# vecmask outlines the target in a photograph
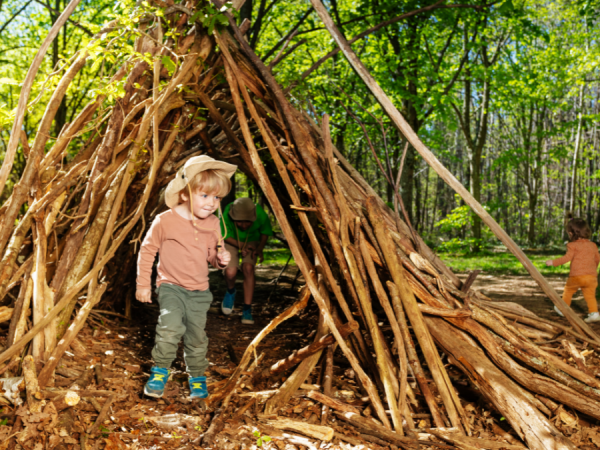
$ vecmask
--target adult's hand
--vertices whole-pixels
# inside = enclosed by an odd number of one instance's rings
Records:
[[[263,250],[262,248],[252,249],[252,256],[253,258],[257,258],[260,263],[262,263],[264,260],[264,255]]]

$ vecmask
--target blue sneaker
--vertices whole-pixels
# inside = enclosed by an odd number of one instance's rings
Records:
[[[166,383],[169,377],[169,369],[160,368],[155,366],[151,368],[151,374],[150,378],[146,384],[144,388],[144,394],[151,397],[159,398],[163,396]]]
[[[207,381],[205,376],[201,376],[197,377],[189,377],[190,394],[190,398],[207,398],[208,396]]]
[[[233,307],[235,300],[236,292],[234,289],[234,293],[230,293],[226,291],[224,299],[221,306],[222,312],[225,315],[229,315],[232,313]]]
[[[244,310],[242,313],[242,318],[241,323],[244,324],[253,325],[254,323],[253,316],[252,318],[251,310]]]

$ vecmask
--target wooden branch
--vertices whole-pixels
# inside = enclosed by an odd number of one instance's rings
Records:
[[[225,385],[220,391],[214,393],[207,398],[207,403],[214,404],[226,397],[235,387],[238,379],[247,368],[254,352],[259,343],[279,325],[286,320],[292,317],[305,308],[310,297],[310,291],[305,287],[299,296],[298,300],[286,310],[280,314],[267,325],[252,341],[245,351],[238,366]]]
[[[361,411],[357,408],[351,405],[342,402],[338,400],[320,392],[317,390],[309,390],[306,396],[323,404],[338,411],[345,412],[351,412],[360,415]]]
[[[326,347],[333,344],[335,342],[335,338],[331,333],[324,336],[320,339],[307,346],[295,351],[289,356],[279,361],[271,366],[270,371],[272,375],[278,374],[290,368],[309,356],[316,353]],[[343,338],[345,339],[358,328],[358,323],[354,321],[340,327],[339,331]]]
[[[93,425],[92,425],[86,430],[87,435],[92,435],[99,427],[105,419],[109,411],[109,408],[117,396],[113,393],[105,402],[102,409]]]
[[[478,388],[483,395],[494,404],[511,425],[516,432],[527,444],[530,449],[539,450],[546,450],[552,448],[576,449],[573,443],[561,434],[524,394],[526,392],[490,361],[486,355],[470,338],[447,323],[442,319],[429,317],[425,319],[434,338],[447,354],[452,355],[454,363],[461,369]],[[493,357],[499,353],[488,353]],[[473,322],[470,318],[465,320]]]
[[[590,371],[586,364],[585,358],[581,354],[576,348],[570,340],[563,339],[561,342],[562,346],[566,349],[573,359],[581,371],[589,375]]]
[[[329,427],[319,425],[315,425],[295,420],[282,418],[277,420],[271,420],[267,421],[268,425],[278,429],[295,431],[310,437],[323,441],[330,441],[334,435],[334,430]]]
[[[68,18],[69,18],[81,0],[71,0],[53,25],[48,34],[42,43],[28,71],[22,86],[9,141],[7,146],[3,163],[0,172],[0,193],[4,190],[5,185],[12,168],[16,151],[20,137],[20,131],[23,123],[25,111],[33,83],[39,69],[45,57],[47,50],[52,42],[56,37]]]
[[[22,366],[23,370],[23,376],[25,380],[28,408],[31,414],[41,413],[43,404],[43,396],[40,390],[37,379],[34,359],[30,354],[24,358]]]
[[[475,270],[470,272],[468,276],[460,290],[465,293],[467,293],[474,282],[479,273],[481,273],[481,270]]]
[[[80,309],[77,315],[58,344],[44,367],[40,373],[39,378],[40,386],[45,387],[47,383],[50,379],[56,367],[64,353],[72,343],[81,329],[85,324],[87,318],[91,310],[100,300],[108,285],[104,283],[97,288],[93,293],[89,294],[91,296]]]
[[[469,426],[459,401],[452,386],[428,331],[412,290],[408,284],[404,271],[397,254],[387,243],[392,240],[386,229],[381,218],[378,214],[378,208],[374,198],[370,196],[367,200],[367,210],[369,218],[384,255],[393,280],[402,303],[403,308],[413,327],[414,332],[420,345],[449,417],[452,425],[462,430],[469,430]]]
[[[419,448],[418,441],[402,436],[382,426],[373,420],[351,412],[339,413],[341,412],[335,412],[336,416],[356,427],[384,440],[394,444],[404,449],[415,449]]]
[[[66,409],[78,404],[80,400],[80,396],[74,391],[69,390],[65,393],[59,396],[52,400],[57,412],[60,412]]]

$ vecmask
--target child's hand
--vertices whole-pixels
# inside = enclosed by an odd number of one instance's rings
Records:
[[[230,252],[226,251],[223,251],[217,254],[217,258],[219,265],[223,266],[227,266],[231,260],[231,256]]]
[[[141,302],[146,303],[152,303],[151,296],[151,290],[149,289],[142,289],[138,288],[137,290],[136,288],[136,299]]]
[[[552,260],[548,260],[544,263],[548,266],[553,266]]]

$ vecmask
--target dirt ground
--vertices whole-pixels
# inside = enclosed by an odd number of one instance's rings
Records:
[[[558,316],[554,311],[552,303],[537,284],[530,276],[514,275],[499,275],[480,273],[472,286],[494,300],[506,302],[515,302],[525,307],[544,319],[551,320],[564,325],[569,325],[567,320]],[[571,306],[574,311],[584,317],[589,313],[587,307],[580,290],[573,298]],[[547,276],[546,278],[561,297],[562,295],[567,276]],[[600,322],[590,324],[594,330],[600,333]],[[466,279],[467,274],[457,274],[461,280]]]
[[[251,392],[277,389],[285,379],[259,376],[263,370],[313,340],[316,324],[317,312],[313,302],[301,313],[287,321],[263,340],[254,358],[264,357],[256,371],[248,373],[241,391],[232,398],[233,407],[226,412],[209,407],[200,400],[190,401],[181,345],[164,398],[156,400],[141,395],[152,365],[151,352],[159,310],[156,301],[152,305],[136,303],[133,308],[134,323],[129,323],[116,316],[95,311],[78,337],[88,351],[67,353],[57,371],[54,390],[77,389],[82,399],[78,405],[59,414],[46,408],[41,415],[31,416],[24,407],[16,408],[6,423],[0,426],[0,442],[15,441],[10,436],[23,429],[27,439],[20,446],[27,449],[55,448],[59,450],[124,449],[257,449],[260,442],[265,450],[295,450],[325,448],[334,450],[397,449],[394,445],[381,446],[375,441],[365,445],[351,445],[352,440],[368,439],[340,420],[329,420],[327,425],[334,428],[336,436],[331,443],[320,443],[295,433],[283,432],[269,426]],[[214,297],[207,323],[210,367],[207,374],[209,391],[214,392],[225,383],[250,342],[275,316],[294,302],[303,279],[296,280],[297,267],[262,266],[257,268],[257,286],[253,311],[255,325],[241,325],[241,275],[239,280],[236,307],[231,317],[220,314],[220,303],[225,291],[224,280],[218,271],[211,272],[211,287]],[[517,302],[545,318],[567,323],[552,312],[552,306],[529,277],[480,275],[473,286],[495,300]],[[496,440],[502,436],[510,442],[517,443],[505,422],[495,416],[474,392],[468,393],[459,381],[461,394],[479,438]],[[319,371],[317,367],[300,390],[277,415],[320,425],[321,405],[307,398],[305,386],[318,383]],[[344,393],[343,402],[363,408],[368,405],[356,385],[353,373],[345,359],[335,357],[334,392]],[[560,276],[549,280],[560,293],[564,282]],[[421,428],[431,427],[428,413],[418,422]],[[578,312],[585,313],[585,302],[576,300],[573,305]],[[450,368],[450,376],[458,381],[463,376]],[[584,438],[600,440],[600,434]],[[267,436],[271,442],[258,441]],[[434,448],[423,444],[422,449]]]

